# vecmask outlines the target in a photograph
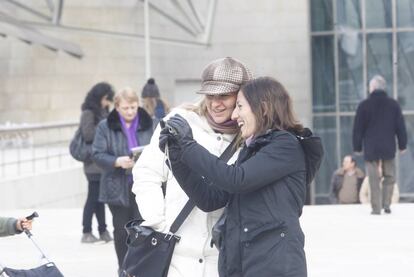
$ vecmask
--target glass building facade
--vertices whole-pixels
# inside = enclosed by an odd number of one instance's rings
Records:
[[[355,112],[359,102],[366,98],[368,93],[368,83],[371,77],[377,74],[384,76],[387,81],[387,93],[401,104],[405,118],[408,136],[408,151],[402,155],[397,155],[397,180],[400,190],[401,201],[406,201],[414,199],[414,56],[414,0],[310,0],[311,27],[312,83],[313,115],[313,125],[315,133],[323,138],[325,149],[325,157],[318,175],[315,180],[314,199],[317,204],[328,203],[328,197],[332,173],[341,165],[342,157],[353,152],[352,147],[352,131]],[[363,157],[357,157],[358,166],[364,168]]]

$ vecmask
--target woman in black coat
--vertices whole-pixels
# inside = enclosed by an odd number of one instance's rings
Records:
[[[128,222],[133,219],[141,218],[135,199],[135,195],[131,191],[133,179],[131,170],[135,163],[135,159],[131,158],[132,149],[139,146],[144,146],[149,143],[153,132],[153,121],[150,116],[144,109],[139,107],[139,100],[137,94],[129,88],[126,88],[117,93],[114,98],[115,108],[109,115],[107,119],[99,123],[92,147],[93,156],[92,157],[96,164],[103,169],[99,199],[102,202],[107,203],[112,214],[114,230],[114,241],[119,267],[120,268],[127,250],[126,242],[127,234],[123,226]]]
[[[83,225],[83,234],[81,240],[82,243],[93,243],[99,240],[107,242],[111,241],[112,238],[107,230],[105,215],[105,210],[104,203],[98,201],[100,185],[101,171],[91,159],[84,162],[83,168],[88,182],[88,192],[86,201],[84,206],[82,223]],[[113,100],[114,94],[112,86],[105,82],[101,82],[94,85],[87,94],[81,107],[80,130],[82,137],[88,144],[92,144],[94,139],[96,128],[99,122],[107,117],[109,113],[109,107]],[[94,213],[98,223],[99,239],[92,234],[92,221]]]
[[[303,277],[307,276],[306,261],[304,249],[304,236],[299,221],[306,195],[306,173],[304,153],[300,144],[295,135],[302,132],[303,126],[294,118],[290,97],[282,85],[271,77],[265,77],[250,81],[240,90],[232,119],[237,121],[240,128],[244,144],[235,165],[229,165],[212,155],[208,151],[193,140],[191,129],[185,120],[178,115],[169,119],[160,137],[160,149],[164,149],[167,142],[173,172],[182,187],[199,208],[209,212],[226,206],[227,216],[221,239],[219,262],[219,273],[221,277]]]

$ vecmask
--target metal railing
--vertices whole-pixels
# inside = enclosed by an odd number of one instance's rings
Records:
[[[57,123],[37,124],[14,126],[0,126],[0,179],[4,179],[37,174],[57,169],[76,165],[78,163],[69,155],[68,145],[75,132],[78,127],[78,122],[59,122]]]

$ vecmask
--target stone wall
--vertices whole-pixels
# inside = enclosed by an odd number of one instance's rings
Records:
[[[308,12],[308,0],[264,0],[260,1],[238,0],[218,1],[210,47],[176,46],[156,43],[152,43],[151,56],[152,74],[156,79],[162,94],[172,105],[179,104],[174,98],[193,100],[195,96],[192,91],[199,81],[201,72],[206,63],[213,59],[226,56],[233,56],[247,63],[257,75],[270,75],[280,80],[292,94],[296,108],[301,118],[306,124],[311,124],[310,58]],[[113,84],[117,90],[125,86],[130,86],[140,91],[145,82],[145,57],[143,41],[77,32],[42,29],[45,33],[77,43],[82,47],[85,55],[80,61],[62,52],[53,52],[38,45],[30,46],[14,38],[0,39],[0,94],[2,98],[0,102],[0,124],[7,122],[42,122],[68,120],[79,120],[79,107],[87,91],[94,83],[104,80]],[[103,29],[133,33],[143,33],[143,4],[139,1],[105,1],[99,0],[81,1],[65,1],[62,24],[74,26]],[[186,38],[182,31],[152,11],[151,16],[151,33],[158,36],[163,35],[170,37]],[[41,11],[46,9],[42,1],[31,0],[26,2],[31,5],[36,4]],[[16,17],[28,17],[24,11],[16,11]],[[180,85],[190,81],[193,85],[187,86],[188,92]],[[158,6],[166,5],[167,1],[158,1]]]
[[[0,181],[1,192],[0,195],[0,210],[25,209],[50,208],[82,208],[86,200],[87,187],[88,185],[81,166],[75,166],[70,168],[56,170],[34,176],[27,176],[4,180]]]

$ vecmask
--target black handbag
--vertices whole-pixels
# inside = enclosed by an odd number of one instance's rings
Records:
[[[74,136],[70,142],[69,149],[69,151],[72,157],[78,161],[85,162],[91,162],[92,148],[92,144],[90,143],[86,143],[86,142],[83,138],[81,133],[80,128],[78,128]]]
[[[188,200],[186,204],[181,211],[171,226],[168,233],[164,233],[158,232],[149,227],[141,226],[142,220],[132,220],[125,225],[125,228],[128,234],[127,243],[128,249],[123,261],[122,269],[120,273],[120,277],[167,277],[169,268],[175,245],[181,238],[175,234],[189,214],[194,209],[195,204],[192,200]]]
[[[181,238],[175,234],[196,205],[190,198],[174,221],[170,228],[168,234],[164,233],[158,232],[149,227],[141,226],[142,220],[133,220],[124,225],[128,234],[127,243],[128,249],[123,262],[122,269],[120,273],[120,277],[167,277],[175,245]],[[238,148],[234,147],[237,140],[235,138],[225,150],[220,157],[223,161],[228,161]]]

